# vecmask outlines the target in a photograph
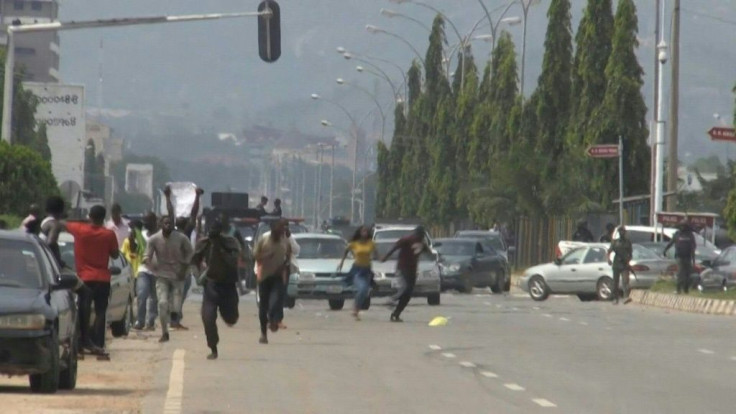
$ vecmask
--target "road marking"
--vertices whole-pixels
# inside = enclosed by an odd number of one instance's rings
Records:
[[[438,351],[442,349],[442,347],[441,346],[432,344],[433,345],[429,345],[429,347],[431,350]]]
[[[492,305],[491,302],[484,302],[484,304],[489,306]]]
[[[733,361],[736,361],[736,356],[732,356],[729,358]]]
[[[169,384],[164,406],[164,412],[168,414],[177,414],[181,413],[182,407],[182,401],[184,381],[184,369],[185,363],[184,358],[186,351],[182,349],[178,349],[173,353],[172,360],[172,365],[170,373]]]
[[[553,315],[546,313],[541,315],[548,318],[552,318],[553,316]]]
[[[498,304],[496,304],[497,309],[498,308],[502,308],[502,305]]]
[[[466,368],[474,368],[477,366],[473,363],[468,361],[463,361],[459,363],[462,366]]]
[[[525,389],[525,388],[515,383],[508,383],[503,385],[505,386],[505,387],[513,391],[524,391]]]
[[[556,405],[548,400],[539,398],[540,399],[532,399],[533,402],[541,406],[542,407],[550,408],[553,407],[557,407]]]
[[[568,322],[571,320],[569,319],[564,317],[560,317],[559,320],[561,321]]]
[[[442,353],[442,356],[446,357],[444,358],[448,358],[453,359],[451,358],[456,358],[456,355],[452,353]]]
[[[520,309],[516,307],[514,307],[513,306],[512,311],[517,311]]]
[[[581,325],[587,326],[589,324],[586,322],[582,321],[578,323]]]
[[[714,351],[707,349],[699,349],[698,351],[704,354],[711,355],[715,353]]]
[[[533,310],[540,310],[541,308],[537,306],[532,307]]]
[[[482,375],[487,378],[498,378],[498,375],[492,372],[488,371],[482,371],[481,374]]]

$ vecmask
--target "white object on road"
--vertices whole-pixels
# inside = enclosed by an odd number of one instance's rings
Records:
[[[466,368],[474,368],[477,366],[473,363],[468,361],[463,361],[459,363],[462,366]]]
[[[525,389],[525,388],[515,383],[508,383],[503,385],[505,386],[505,387],[513,391],[524,391]]]
[[[456,355],[452,353],[443,353],[442,356],[446,358],[451,359],[456,358]]]
[[[548,400],[539,398],[541,399],[532,399],[533,402],[541,406],[541,407],[550,408],[557,407],[556,405]]]
[[[498,375],[492,372],[488,371],[484,371],[480,374],[487,378],[498,378]]]
[[[431,350],[438,351],[442,349],[442,347],[438,345],[436,345],[432,344],[434,345],[429,345],[429,347]]]

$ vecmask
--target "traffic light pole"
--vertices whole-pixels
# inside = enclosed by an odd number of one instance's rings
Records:
[[[12,104],[14,93],[15,45],[15,34],[67,30],[90,29],[108,27],[117,27],[198,21],[234,18],[270,16],[273,12],[268,8],[261,12],[224,13],[191,15],[131,18],[109,19],[102,20],[40,23],[15,25],[9,25],[7,29],[7,45],[5,65],[2,122],[2,128],[0,132],[3,140],[10,143],[12,132]]]

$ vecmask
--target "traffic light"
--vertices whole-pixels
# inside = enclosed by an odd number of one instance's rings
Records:
[[[266,62],[272,63],[279,59],[281,54],[280,29],[280,8],[278,4],[275,0],[263,0],[258,7],[258,12],[263,12],[270,9],[271,14],[258,16],[258,31],[259,53],[261,59]]]

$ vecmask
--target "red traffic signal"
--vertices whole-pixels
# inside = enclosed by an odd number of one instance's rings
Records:
[[[258,12],[265,12],[270,11],[270,14],[258,15],[258,32],[259,54],[261,59],[266,62],[272,63],[279,59],[281,54],[280,29],[280,8],[278,4],[275,0],[263,0],[258,7]]]

